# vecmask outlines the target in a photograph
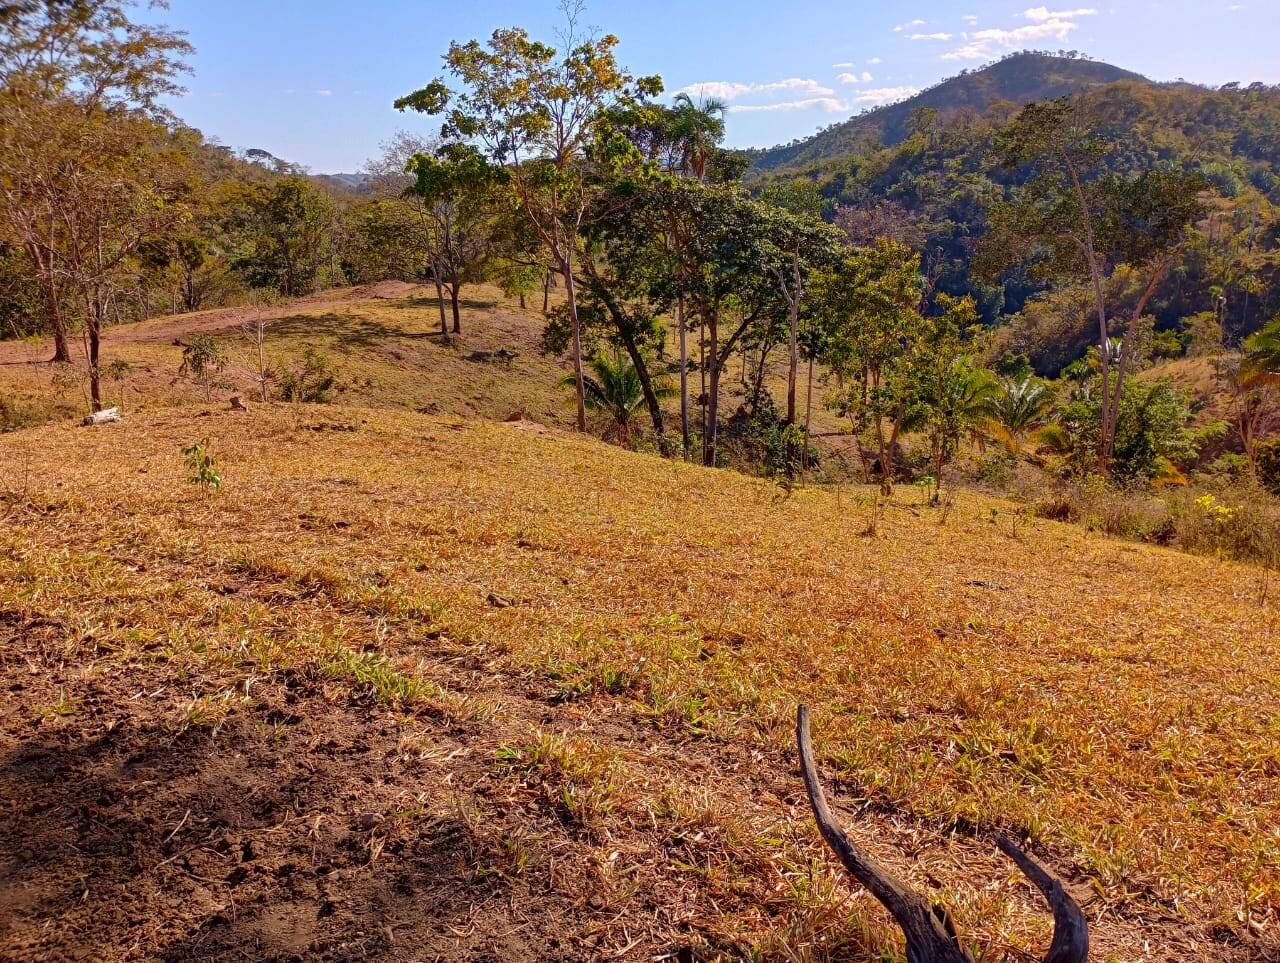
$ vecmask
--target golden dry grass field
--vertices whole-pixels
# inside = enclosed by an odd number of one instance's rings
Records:
[[[558,360],[540,354],[541,314],[521,311],[495,287],[479,285],[464,289],[464,332],[446,344],[441,341],[436,303],[424,287],[384,282],[347,289],[338,289],[264,308],[236,307],[158,318],[108,329],[103,340],[103,366],[122,360],[128,368],[118,377],[103,378],[104,401],[132,412],[207,399],[203,387],[179,375],[184,344],[196,335],[210,335],[230,364],[218,378],[230,387],[213,392],[214,399],[224,402],[230,390],[255,398],[256,347],[241,327],[261,314],[266,320],[265,361],[277,369],[298,364],[308,347],[321,352],[336,378],[333,401],[500,419],[518,409],[543,422],[573,422],[572,396],[556,385],[565,370]],[[83,345],[73,343],[73,366],[32,364],[51,356],[52,345],[0,340],[0,396],[23,423],[82,416],[88,409]],[[509,364],[478,360],[472,356],[503,348],[517,353]]]
[[[850,888],[815,833],[796,767],[791,719],[799,701],[814,706],[816,747],[840,814],[855,839],[952,909],[983,960],[1021,960],[1047,940],[1050,922],[1035,894],[983,834],[992,825],[1018,834],[1071,885],[1091,919],[1095,961],[1276,960],[1280,945],[1280,586],[1261,570],[1110,540],[968,493],[935,510],[904,488],[873,522],[870,497],[859,488],[780,490],[759,479],[660,460],[543,427],[352,406],[252,405],[247,413],[201,404],[131,412],[123,423],[91,429],[55,424],[0,436],[0,658],[5,696],[0,735],[0,959],[654,959],[895,960],[895,928],[867,895]],[[209,495],[189,482],[180,449],[205,437],[224,484]]]

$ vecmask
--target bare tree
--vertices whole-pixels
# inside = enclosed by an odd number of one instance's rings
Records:
[[[268,401],[268,387],[273,376],[273,372],[267,363],[265,353],[265,335],[274,319],[269,315],[269,310],[278,300],[274,293],[264,289],[260,289],[254,293],[253,313],[240,326],[241,333],[249,342],[255,354],[256,372],[254,379],[259,389],[260,399],[264,403]]]

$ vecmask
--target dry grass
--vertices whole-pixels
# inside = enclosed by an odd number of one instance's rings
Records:
[[[522,936],[488,934],[507,955],[650,958],[684,948],[765,959],[848,960],[895,952],[884,914],[841,882],[810,824],[792,757],[791,715],[801,699],[815,706],[815,737],[851,830],[873,851],[949,903],[989,960],[1045,939],[1045,913],[972,825],[1023,832],[1088,902],[1099,960],[1274,959],[1280,945],[1280,608],[1262,570],[1108,540],[1069,525],[1012,516],[1006,504],[962,493],[944,515],[904,490],[867,536],[868,492],[800,489],[784,500],[763,481],[661,461],[551,431],[370,409],[272,405],[242,413],[163,409],[100,429],[54,427],[1,436],[0,621],[8,677],[22,680],[0,730],[8,753],[35,739],[87,740],[107,718],[143,711],[174,732],[197,732],[234,754],[257,725],[268,749],[285,736],[277,695],[307,691],[299,717],[333,706],[388,732],[389,747],[354,799],[398,799],[361,845],[360,866],[405,873],[424,857],[413,842],[448,832],[465,854],[469,907],[505,891],[501,913]],[[207,435],[223,476],[223,492],[206,497],[187,483],[179,448]],[[281,839],[336,818],[320,800],[284,822]],[[38,929],[40,914],[24,913],[19,934]],[[385,956],[413,958],[403,936]]]
[[[399,407],[421,412],[501,419],[516,410],[550,424],[572,422],[571,397],[557,384],[566,369],[558,360],[540,355],[541,315],[521,311],[497,289],[483,284],[465,289],[464,332],[446,344],[440,339],[437,307],[425,289],[392,282],[330,291],[262,310],[271,320],[264,339],[268,364],[280,367],[297,363],[307,348],[319,350],[338,379],[331,400],[338,403]],[[214,401],[222,404],[231,393],[257,398],[256,349],[238,329],[256,311],[252,308],[230,308],[149,320],[108,330],[103,343],[103,365],[123,360],[129,367],[120,379],[104,378],[104,400],[133,412],[206,401],[204,389],[178,376],[184,341],[197,334],[210,334],[231,363],[222,375],[226,385],[214,392]],[[72,346],[76,364],[56,367],[41,363],[51,352],[51,345],[0,341],[0,399],[10,410],[0,409],[0,432],[8,420],[20,425],[83,415],[88,409],[87,380],[80,346]],[[502,348],[517,352],[510,365],[469,359],[474,352],[490,352]]]

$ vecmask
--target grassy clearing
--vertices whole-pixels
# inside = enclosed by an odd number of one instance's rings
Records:
[[[265,693],[315,691],[309,710],[337,704],[394,733],[393,757],[436,769],[396,776],[397,805],[432,815],[376,828],[377,866],[413,866],[412,838],[441,825],[465,837],[467,885],[510,887],[582,956],[672,952],[682,946],[765,959],[862,959],[895,946],[883,914],[841,883],[810,825],[792,758],[792,711],[799,700],[814,705],[816,742],[851,829],[875,853],[949,902],[973,940],[993,954],[1043,938],[1048,923],[1035,899],[972,827],[997,826],[1022,835],[1086,897],[1101,960],[1264,959],[1280,945],[1280,620],[1275,579],[1263,570],[1109,540],[969,493],[934,511],[909,491],[876,510],[862,489],[799,489],[784,499],[765,481],[677,464],[530,427],[445,421],[396,411],[276,405],[194,419],[201,409],[160,410],[105,429],[45,428],[0,438],[6,483],[0,544],[0,628],[11,625],[6,671],[29,679],[4,728],[8,745],[123,710],[135,690],[164,692],[146,705],[173,731],[197,729],[225,741],[251,723],[269,734],[302,709],[270,709]],[[207,434],[225,478],[222,492],[205,498],[188,483],[179,450]]]
[[[383,285],[326,292],[263,311],[271,319],[263,342],[267,363],[278,369],[298,365],[309,348],[320,353],[337,379],[330,400],[336,403],[397,407],[437,414],[502,419],[516,410],[549,424],[572,422],[571,397],[557,385],[565,370],[558,360],[540,354],[541,315],[520,310],[497,289],[485,284],[468,289],[463,334],[442,342],[435,300],[399,284],[385,296],[375,296]],[[212,397],[221,404],[232,392],[251,400],[258,397],[256,348],[238,329],[256,313],[254,308],[231,308],[149,320],[108,330],[104,340],[104,363],[124,361],[124,370],[104,380],[104,400],[131,412],[186,403],[211,403],[202,386],[178,377],[183,343],[198,334],[209,334],[229,362]],[[81,415],[89,409],[84,363],[56,366],[37,363],[48,356],[49,345],[0,340],[0,431]],[[517,352],[509,365],[472,357],[500,348]]]

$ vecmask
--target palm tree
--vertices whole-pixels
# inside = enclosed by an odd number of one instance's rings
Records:
[[[1242,365],[1245,384],[1251,387],[1263,384],[1280,384],[1280,317],[1277,317],[1245,341],[1244,346],[1246,352]]]
[[[1010,378],[1002,379],[990,402],[991,414],[989,429],[1014,455],[1020,452],[1022,442],[1026,435],[1039,429],[1047,423],[1053,404],[1053,395],[1045,383],[1028,375],[1019,380]]]
[[[993,411],[993,402],[1000,390],[998,381],[989,370],[974,365],[971,358],[960,356],[941,367],[921,397],[926,410],[925,419],[928,424],[935,471],[932,501],[936,504],[940,498],[942,470],[965,435],[976,436],[984,426],[990,423]]]
[[[702,182],[705,177],[707,164],[714,148],[724,136],[727,105],[724,101],[712,98],[696,102],[686,93],[681,92],[674,96],[668,136],[679,157],[681,172]]]
[[[615,347],[607,353],[598,351],[588,362],[590,373],[583,380],[585,406],[589,410],[606,414],[614,420],[611,428],[620,443],[625,445],[630,441],[632,419],[645,403],[643,392],[638,373],[629,356],[619,348]],[[653,389],[658,398],[669,397],[674,391],[664,382],[654,381]],[[560,382],[565,386],[575,386],[575,380],[571,375]]]

